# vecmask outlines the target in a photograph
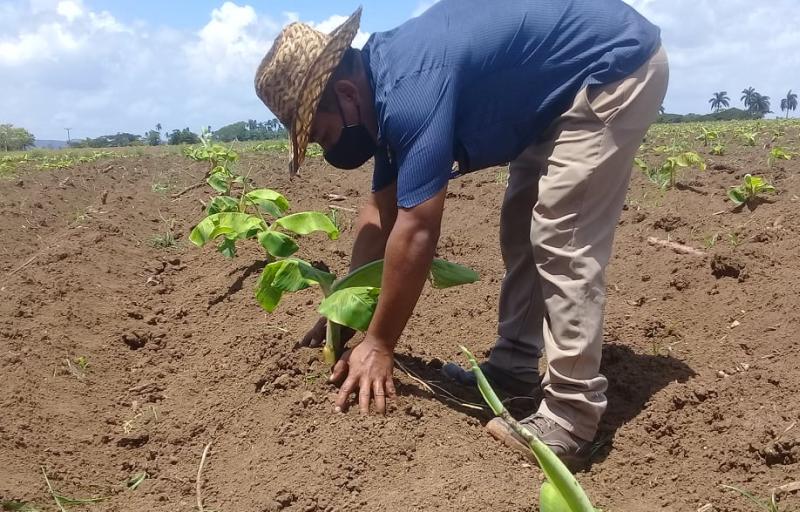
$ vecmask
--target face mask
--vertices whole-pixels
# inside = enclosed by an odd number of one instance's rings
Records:
[[[377,146],[366,127],[362,123],[359,109],[359,123],[351,125],[344,125],[341,132],[339,139],[331,148],[324,153],[324,158],[329,164],[339,169],[350,170],[358,168],[368,161],[375,154]],[[337,96],[337,104],[344,123],[344,115]]]

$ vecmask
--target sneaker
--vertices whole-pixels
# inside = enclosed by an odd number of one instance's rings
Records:
[[[573,473],[586,468],[589,464],[592,450],[592,442],[576,437],[551,419],[539,414],[535,414],[520,421],[524,428],[538,437],[550,448]],[[486,425],[487,430],[497,439],[524,455],[533,463],[537,463],[536,459],[528,445],[510,426],[503,418],[495,418]]]
[[[488,361],[479,365],[487,379],[502,400],[513,402],[507,405],[510,409],[512,405],[536,408],[543,397],[539,382],[532,383],[520,380],[507,375],[502,371],[493,366]],[[441,373],[445,378],[461,387],[477,393],[477,380],[471,369],[465,369],[455,363],[447,363],[441,369]]]

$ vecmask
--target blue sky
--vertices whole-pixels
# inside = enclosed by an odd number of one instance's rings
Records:
[[[210,125],[214,128],[248,118],[263,120],[272,117],[253,93],[252,79],[255,68],[283,25],[296,19],[328,32],[359,6],[358,0],[246,0],[144,1],[114,0],[0,0],[0,122],[26,127],[40,139],[65,139],[64,127],[70,127],[75,138],[125,131],[142,134],[159,123],[167,130]],[[739,106],[740,91],[749,85],[770,96],[778,115],[780,100],[790,88],[800,92],[800,11],[795,0],[772,0],[755,4],[750,0],[625,0],[662,28],[662,36],[671,60],[671,84],[665,103],[668,112],[708,112],[708,99],[714,91],[727,90],[734,106]],[[390,29],[427,9],[435,0],[360,0],[364,8],[361,31],[354,44],[362,44],[371,33]]]
[[[333,15],[340,15],[353,10],[359,5],[363,6],[362,26],[369,32],[387,30],[405,21],[420,7],[426,7],[426,3],[416,0],[369,1],[365,0],[351,2],[315,0],[263,0],[249,3],[259,12],[278,19],[283,12],[297,12],[302,20],[324,20]],[[184,1],[172,1],[168,2],[149,0],[140,1],[120,0],[101,1],[93,0],[84,3],[95,10],[107,10],[114,14],[120,21],[129,22],[140,19],[163,23],[176,28],[195,29],[208,22],[209,14],[213,9],[219,7],[223,2],[210,0]]]

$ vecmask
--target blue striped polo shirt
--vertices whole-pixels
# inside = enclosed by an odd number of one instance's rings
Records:
[[[392,30],[371,35],[362,53],[374,94],[381,148],[376,155],[372,190],[379,190],[397,180],[397,206],[409,209],[431,198],[454,176],[453,163],[458,161],[460,174],[512,161],[569,107],[583,86],[606,84],[622,79],[643,65],[660,45],[660,30],[621,0],[441,0],[425,13]]]

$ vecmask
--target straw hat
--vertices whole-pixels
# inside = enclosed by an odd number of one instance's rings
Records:
[[[296,174],[305,157],[312,122],[324,90],[330,78],[358,31],[362,10],[360,6],[345,22],[329,34],[325,34],[301,23],[292,23],[284,28],[258,67],[255,78],[256,94],[289,130],[292,149],[291,174]]]

